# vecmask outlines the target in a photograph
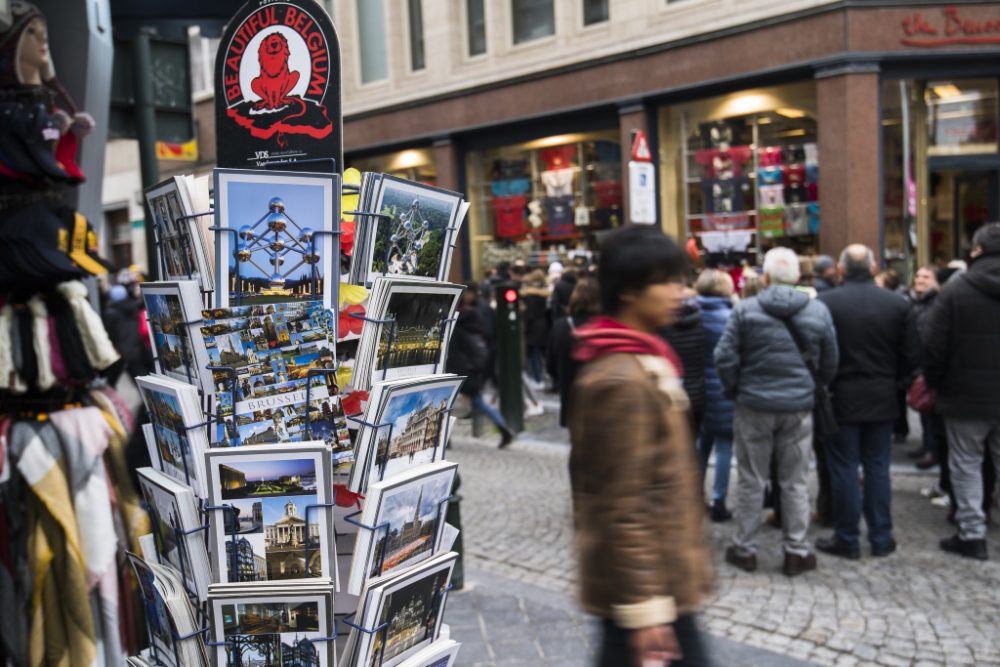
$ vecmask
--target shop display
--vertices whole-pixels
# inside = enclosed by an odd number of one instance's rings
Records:
[[[407,573],[392,578],[381,578],[370,581],[360,595],[359,609],[356,618],[365,629],[384,628],[380,631],[368,633],[352,629],[343,655],[346,662],[359,667],[395,667],[405,660],[432,644],[439,636],[449,582],[457,555],[453,553],[445,553],[423,563]]]
[[[226,25],[215,61],[215,122],[217,163],[219,167],[262,168],[274,162],[285,163],[318,158],[332,159],[335,170],[342,171],[343,154],[340,47],[336,31],[330,17],[320,4],[311,0],[282,0],[278,2],[251,0],[243,5]]]
[[[161,376],[152,375],[137,378],[136,383],[151,421],[151,430],[155,447],[151,461],[156,470],[194,489],[202,498],[207,491],[203,455],[209,446],[203,422],[198,391],[194,386]]]
[[[201,319],[202,299],[198,284],[194,281],[152,282],[142,284],[141,289],[146,309],[149,336],[157,373],[178,381],[192,384],[209,393],[215,391],[210,374],[207,370],[208,356],[197,333]]]
[[[373,381],[400,379],[443,372],[453,324],[453,317],[464,288],[460,285],[422,282],[393,278],[377,278],[370,293],[367,319],[363,328],[354,369],[352,384],[355,389],[367,390]]]
[[[214,287],[214,256],[209,253],[208,235],[212,233],[207,228],[211,223],[211,215],[195,216],[196,212],[207,211],[208,207],[201,209],[195,209],[190,191],[196,188],[193,177],[177,176],[144,190],[146,205],[154,225],[154,230],[158,238],[162,262],[162,275],[167,280],[196,280],[203,291],[211,291]]]
[[[170,565],[179,573],[182,579],[182,587],[195,593],[200,601],[206,600],[211,571],[203,535],[199,529],[201,525],[197,497],[189,486],[178,483],[171,478],[152,468],[139,468],[137,472],[141,491],[149,513],[156,545],[156,552],[161,560]]]
[[[371,578],[401,572],[434,555],[440,546],[445,513],[457,469],[457,464],[441,461],[413,468],[368,486],[360,523],[373,528],[359,532],[347,588],[348,594],[357,595],[366,581]]]
[[[461,644],[452,640],[438,640],[425,649],[400,663],[398,667],[453,667]]]
[[[223,230],[217,238],[216,264],[218,274],[215,304],[220,307],[295,301],[320,301],[327,309],[332,307],[335,282],[331,273],[334,249],[333,232],[338,229],[340,217],[339,205],[340,179],[338,174],[218,169],[214,170],[215,226]]]
[[[216,582],[256,582],[324,577],[336,579],[334,535],[329,507],[331,502],[330,455],[322,441],[280,446],[254,446],[211,450],[205,454],[209,480],[209,501],[216,506],[225,505],[234,509],[211,512],[210,542],[214,563],[214,573]]]
[[[214,631],[213,640],[220,644],[214,648],[216,665],[298,665],[318,667],[336,667],[336,652],[330,639],[333,635],[334,620],[331,612],[334,594],[333,586],[324,586],[289,584],[278,587],[259,588],[247,586],[224,589],[214,586],[210,591],[210,614]]]
[[[357,437],[353,465],[348,486],[354,493],[365,493],[369,484],[393,477],[413,467],[443,459],[447,435],[447,421],[464,378],[450,374],[440,374],[409,379],[374,383]]]

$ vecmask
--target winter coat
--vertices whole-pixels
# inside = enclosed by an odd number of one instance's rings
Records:
[[[460,391],[464,395],[472,397],[479,393],[491,375],[489,365],[492,357],[479,312],[476,308],[462,305],[459,309],[451,339],[446,364],[446,371],[467,377]]]
[[[571,444],[570,469],[582,605],[585,610],[625,628],[642,628],[672,622],[678,614],[697,612],[709,591],[711,582],[711,556],[703,526],[704,502],[687,417],[687,401],[675,368],[661,356],[615,353],[582,364],[572,390],[573,402],[569,422]]]
[[[947,418],[962,419],[1000,419],[1000,254],[991,254],[975,258],[967,271],[943,287],[925,321],[922,331],[925,351],[924,373],[927,384],[938,390],[937,410]]]
[[[705,335],[701,311],[695,299],[689,299],[684,302],[681,312],[673,325],[660,331],[660,335],[671,345],[683,364],[683,386],[688,396],[695,425],[700,423],[705,407],[706,398],[705,391],[705,370],[704,366],[705,350]]]
[[[714,357],[725,394],[739,405],[762,412],[797,412],[811,410],[815,404],[815,384],[788,329],[778,317],[790,317],[808,343],[811,354],[817,364],[821,381],[826,385],[835,377],[838,361],[838,347],[832,319],[826,305],[787,285],[772,285],[755,297],[741,302],[736,306],[716,347]]]
[[[878,287],[870,274],[848,276],[840,288],[823,293],[818,298],[830,311],[836,330],[840,358],[837,373],[831,387],[835,412],[839,422],[850,423],[892,421],[900,417],[899,391],[908,387],[918,360],[919,346],[909,304],[901,295]]]
[[[814,279],[813,286],[817,293],[823,293],[832,290],[836,288],[835,284],[828,281],[824,278],[817,276]]]
[[[571,356],[574,330],[587,323],[589,318],[581,316],[567,316],[556,321],[551,330],[546,351],[546,369],[555,381],[560,397],[560,426],[566,426],[570,410],[571,396],[571,387],[578,369],[579,364]]]
[[[702,426],[703,430],[716,435],[732,437],[734,406],[731,400],[726,398],[714,358],[714,352],[732,312],[733,305],[731,298],[715,296],[699,296],[698,301],[702,313],[705,336],[704,375],[706,406]]]
[[[522,319],[525,344],[530,347],[538,347],[543,348],[547,345],[549,330],[549,317],[548,304],[549,292],[544,288],[527,286],[520,291],[520,296],[523,307]]]
[[[573,272],[565,272],[556,283],[553,288],[550,300],[550,309],[551,319],[553,322],[562,317],[568,315],[568,309],[570,298],[577,284],[577,275]]]
[[[126,364],[134,364],[143,362],[145,352],[140,335],[140,327],[139,314],[143,306],[137,299],[127,298],[121,301],[111,302],[106,305],[103,319],[106,330],[110,339]]]

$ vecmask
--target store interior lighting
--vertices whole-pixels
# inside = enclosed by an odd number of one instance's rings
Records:
[[[546,148],[571,144],[578,143],[586,140],[585,136],[580,133],[572,134],[556,135],[535,140],[525,144],[524,148],[529,150]]]
[[[799,109],[793,108],[778,108],[774,110],[777,114],[782,116],[786,118],[795,119],[802,118],[806,116],[805,111]]]

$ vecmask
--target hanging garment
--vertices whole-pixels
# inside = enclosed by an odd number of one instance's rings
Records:
[[[785,233],[789,236],[809,235],[809,229],[806,204],[796,203],[787,206],[785,212]]]
[[[574,218],[574,199],[571,195],[566,197],[546,197],[544,203],[546,213],[547,233],[552,236],[571,234],[575,231]]]
[[[523,237],[526,233],[524,221],[524,210],[527,203],[527,197],[518,194],[518,196],[496,197],[492,199],[495,215],[495,236],[499,238],[516,238]]]
[[[571,196],[573,193],[573,179],[575,171],[572,167],[541,172],[541,179],[545,187],[547,196],[552,197],[558,197]]]

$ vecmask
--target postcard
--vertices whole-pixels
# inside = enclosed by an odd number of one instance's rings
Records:
[[[213,264],[208,251],[209,246],[201,220],[193,215],[204,211],[194,211],[193,199],[189,190],[190,183],[187,177],[177,176],[148,188],[144,192],[148,213],[152,218],[159,242],[159,249],[164,278],[170,280],[195,280],[200,285],[200,289],[207,292],[214,289]]]
[[[225,169],[215,169],[215,226],[229,231],[219,233],[216,245],[216,264],[219,277],[215,294],[217,306],[246,305],[293,301],[320,301],[325,308],[333,308],[334,277],[331,269],[334,265],[332,232],[339,227],[339,174]]]
[[[201,321],[202,297],[198,284],[193,281],[151,282],[142,284],[141,289],[146,307],[150,340],[156,362],[155,367],[157,372],[173,379],[200,387],[210,393],[212,389],[211,377],[204,369],[208,362],[208,357],[197,331]]]
[[[150,419],[155,448],[151,453],[151,463],[155,469],[192,488],[203,499],[207,494],[206,478],[204,470],[203,454],[209,447],[207,428],[198,425],[203,421],[199,394],[195,387],[163,376],[147,375],[135,379]]]
[[[447,639],[439,639],[424,650],[401,662],[398,667],[453,667],[459,651],[461,644],[453,640]]]
[[[276,665],[323,667],[336,667],[336,653],[332,642],[325,639],[333,635],[332,601],[333,589],[329,585],[324,589],[290,585],[278,591],[269,589],[258,591],[248,588],[240,593],[217,594],[214,588],[210,593],[211,615],[215,641],[221,643],[216,648],[217,665]]]
[[[156,584],[156,577],[150,565],[137,556],[130,554],[126,554],[137,579],[146,623],[152,644],[150,648],[163,663],[172,667],[180,667],[178,657],[174,652],[174,637],[180,636],[163,598]]]
[[[366,580],[407,569],[437,553],[440,545],[447,506],[453,486],[458,464],[441,461],[412,469],[389,480],[374,483],[369,486],[361,516],[360,523],[378,528],[374,530],[361,529],[358,534],[347,590],[348,594],[359,594]]]
[[[201,526],[197,500],[192,490],[152,468],[139,468],[137,472],[140,486],[152,524],[157,554],[160,561],[170,564],[182,575],[184,586],[201,600],[205,601],[211,577],[210,565],[205,543],[205,532],[198,530]]]
[[[433,281],[445,279],[442,272],[450,255],[450,240],[454,233],[462,198],[461,194],[383,174],[373,210],[390,217],[378,219],[367,243],[368,253],[366,266],[370,267],[363,282],[369,284],[377,275],[393,275]]]
[[[397,381],[375,382],[356,441],[354,459],[349,486],[354,493],[364,493],[370,483],[389,479],[413,467],[443,459],[450,414],[455,398],[465,378],[451,374],[444,374]]]
[[[328,506],[333,501],[329,451],[322,442],[305,442],[278,448],[271,446],[253,446],[211,450],[205,454],[209,478],[210,505],[230,508],[211,511],[210,519],[216,582],[247,582],[306,579],[312,577],[336,578],[333,556],[335,552],[332,510]]]
[[[431,645],[438,638],[452,572],[457,555],[452,551],[438,556],[407,573],[394,577],[372,580],[361,594],[358,618],[363,618],[362,627],[372,629],[388,624],[384,631],[370,634],[352,631],[345,654],[355,658],[354,664],[360,667],[394,667]]]

